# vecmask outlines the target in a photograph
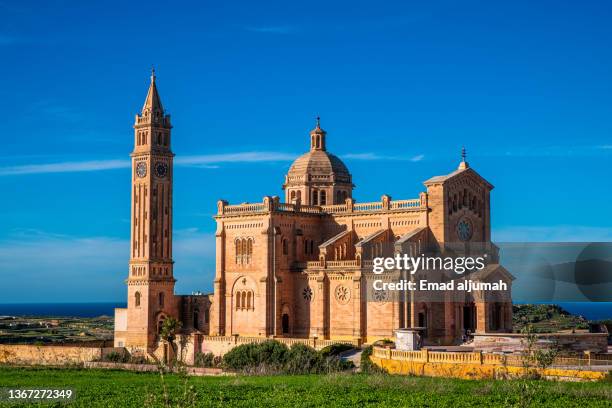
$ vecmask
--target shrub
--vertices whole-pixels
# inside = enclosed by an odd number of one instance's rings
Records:
[[[353,362],[341,360],[337,355],[330,355],[332,351],[318,352],[313,348],[300,343],[293,345],[290,350],[281,342],[270,340],[259,344],[255,343],[241,345],[233,349],[223,356],[222,366],[227,369],[252,373],[314,374],[347,370],[354,367]]]
[[[194,365],[197,367],[204,367],[213,368],[218,367],[221,363],[221,357],[216,356],[212,353],[203,353],[199,352],[195,354]]]
[[[360,367],[362,372],[367,373],[386,373],[386,371],[382,368],[373,363],[370,358],[373,352],[373,346],[370,345],[364,348],[361,354],[361,362]]]
[[[324,360],[322,353],[318,352],[314,349],[303,344],[296,344],[291,347],[287,356],[287,360],[285,364],[285,371],[290,374],[303,374],[320,372],[324,364]]]
[[[223,367],[234,370],[249,370],[257,368],[265,368],[274,370],[282,368],[286,361],[286,357],[288,350],[287,346],[277,341],[269,340],[262,343],[252,343],[238,346],[233,349],[223,356]]]
[[[395,348],[395,344],[392,340],[388,339],[384,338],[386,339],[379,340],[374,342],[373,344],[374,346],[387,347]]]
[[[350,345],[342,343],[336,343],[329,346],[327,346],[320,350],[320,353],[325,357],[332,356],[336,356],[345,351],[347,351],[353,349],[354,347]]]
[[[106,362],[123,363],[127,363],[130,359],[129,353],[123,352],[112,351],[107,354],[103,356],[101,360]]]

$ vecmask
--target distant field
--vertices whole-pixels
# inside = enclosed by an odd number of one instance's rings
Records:
[[[480,381],[354,374],[324,376],[190,377],[186,380],[176,375],[165,376],[168,392],[173,406],[263,407],[362,406],[383,406],[396,408],[406,406],[471,406],[475,407],[496,406],[612,407],[612,383],[559,383],[543,381]],[[163,390],[160,375],[117,371],[67,369],[27,369],[0,367],[0,387],[73,387],[77,394],[75,402],[65,406],[76,407],[128,407],[163,406]],[[190,396],[195,398],[194,405],[189,402]]]
[[[113,341],[113,319],[109,317],[86,318],[80,317],[20,317],[0,316],[0,344],[51,344],[64,343]]]

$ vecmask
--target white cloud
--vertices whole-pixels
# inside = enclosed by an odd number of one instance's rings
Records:
[[[73,162],[66,162],[43,164],[32,164],[9,166],[0,168],[0,176],[55,173],[76,172],[81,172],[105,170],[124,168],[129,168],[131,164],[126,160],[97,160],[93,161]]]
[[[34,174],[40,174],[95,171],[128,168],[132,165],[129,160],[95,160],[91,161],[74,162],[76,161],[41,164],[29,164],[0,167],[0,176],[8,176]],[[279,152],[238,152],[236,153],[215,154],[207,155],[183,156],[176,159],[175,163],[180,166],[191,166],[203,168],[218,168],[217,164],[224,163],[238,163],[271,162],[290,161],[295,159],[298,155]]]
[[[178,165],[210,165],[220,163],[260,162],[267,162],[290,161],[294,160],[298,155],[279,152],[254,152],[245,152],[218,154],[187,156],[178,157],[174,162]]]
[[[382,160],[405,161],[419,162],[419,161],[423,160],[425,156],[423,154],[419,154],[411,157],[405,156],[390,156],[382,155],[372,152],[366,152],[362,153],[349,153],[341,155],[342,158],[350,160],[363,160],[367,161]]]
[[[493,229],[492,236],[494,242],[608,242],[612,241],[612,227],[599,227],[560,225],[558,226],[516,226]]]

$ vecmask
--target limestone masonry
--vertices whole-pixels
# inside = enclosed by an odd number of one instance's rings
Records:
[[[458,300],[450,294],[441,299],[431,299],[418,294],[397,298],[370,290],[373,278],[372,261],[375,257],[391,257],[399,253],[414,256],[425,254],[444,256],[485,250],[489,257],[486,268],[465,276],[475,282],[505,282],[510,288],[513,277],[499,264],[497,247],[490,241],[490,192],[494,187],[467,164],[464,153],[458,168],[447,175],[433,177],[424,182],[425,190],[415,199],[395,200],[384,194],[379,202],[359,203],[353,197],[354,183],[348,168],[339,158],[327,151],[327,134],[318,121],[309,136],[310,150],[294,161],[284,179],[284,201],[276,196],[264,196],[261,202],[235,205],[222,200],[217,203],[216,225],[216,269],[213,295],[174,295],[172,244],[173,154],[171,150],[171,119],[164,111],[153,74],[142,112],[135,117],[131,181],[131,228],[130,257],[127,281],[127,309],[116,309],[115,346],[152,352],[158,348],[158,334],[163,320],[172,315],[183,323],[183,332],[195,349],[204,349],[200,343],[215,336],[275,337],[349,341],[356,344],[393,337],[395,328],[422,327],[425,344],[458,344],[467,333],[504,333],[512,330],[512,307],[509,289],[501,295],[477,290]]]

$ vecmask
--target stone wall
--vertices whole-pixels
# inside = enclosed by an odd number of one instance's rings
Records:
[[[549,334],[536,334],[538,339],[535,344],[535,347],[551,347],[551,345],[555,345],[559,347],[561,352],[570,353],[581,353],[585,351],[590,351],[596,353],[606,353],[608,346],[607,341],[608,333],[551,333]],[[474,349],[478,351],[493,352],[507,352],[514,353],[519,352],[524,349],[525,335],[521,334],[501,333],[478,334],[477,332],[474,336]]]
[[[78,364],[99,359],[109,353],[116,350],[114,347],[90,347],[68,346],[47,346],[25,345],[8,345],[0,344],[0,364],[46,365],[59,365]]]
[[[329,340],[292,338],[274,338],[231,336],[198,336],[194,347],[195,352],[210,353],[218,356],[222,356],[235,347],[243,344],[258,343],[270,340],[275,340],[287,345],[289,347],[297,343],[304,344],[319,350],[330,345],[339,343],[348,344],[359,347],[358,342],[354,341]]]

